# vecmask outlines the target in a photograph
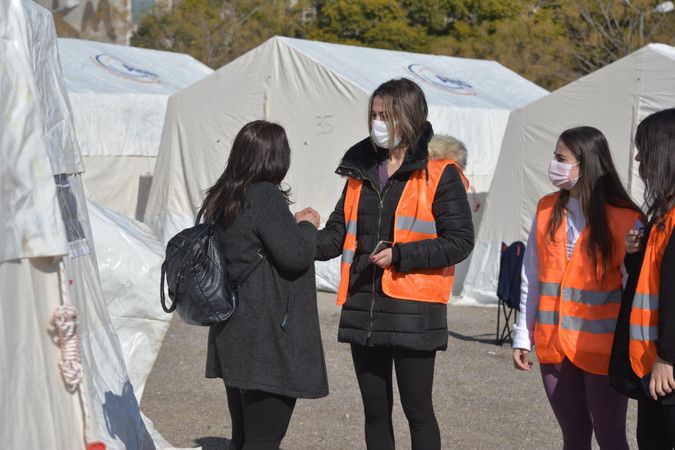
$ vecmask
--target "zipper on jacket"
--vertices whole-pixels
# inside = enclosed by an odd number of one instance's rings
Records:
[[[376,295],[376,272],[378,268],[376,265],[373,269],[372,282],[372,295],[369,316],[369,325],[366,340],[368,340],[371,336],[374,323],[374,310]],[[379,188],[378,190],[374,184],[373,187],[378,196],[379,202],[378,214],[377,237],[376,241],[380,241],[380,231],[384,198],[388,190],[391,185],[391,181],[388,181],[382,193],[380,195]]]

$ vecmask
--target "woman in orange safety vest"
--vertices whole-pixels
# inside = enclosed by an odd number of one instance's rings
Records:
[[[626,284],[616,331],[610,367],[610,380],[615,388],[638,400],[637,440],[640,449],[672,449],[675,445],[675,380],[673,374],[675,359],[675,240],[672,235],[675,224],[675,108],[651,114],[638,125],[635,137],[636,152],[635,159],[639,164],[638,172],[645,185],[644,198],[649,220],[646,230],[633,230],[626,238],[627,253],[625,263],[629,275]]]
[[[520,309],[522,313],[514,327],[513,362],[517,369],[529,371],[532,364],[528,358],[533,343],[536,350],[545,391],[562,431],[564,449],[590,449],[593,431],[601,449],[628,449],[625,428],[627,397],[611,389],[607,376],[611,346],[622,293],[622,262],[625,249],[624,236],[641,221],[642,214],[622,186],[611,157],[607,140],[599,130],[591,127],[579,127],[564,131],[559,137],[548,171],[549,179],[559,190],[542,198],[538,204],[523,262]]]
[[[432,393],[436,352],[447,348],[448,336],[446,303],[451,295],[454,271],[453,266],[467,257],[473,246],[473,225],[466,193],[467,183],[457,163],[449,158],[430,159],[428,146],[434,130],[427,120],[428,109],[424,93],[417,84],[407,79],[395,79],[384,83],[373,92],[368,107],[368,127],[370,135],[350,148],[340,162],[336,173],[347,177],[344,191],[325,227],[317,235],[317,259],[327,260],[341,255],[341,275],[336,302],[342,307],[337,340],[350,344],[353,362],[364,406],[366,445],[368,449],[395,449],[392,421],[393,391],[392,371],[396,371],[396,380],[404,413],[409,420],[412,450],[439,450],[441,446],[440,432],[433,408]]]

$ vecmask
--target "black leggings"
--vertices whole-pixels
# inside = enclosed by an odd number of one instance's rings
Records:
[[[383,347],[366,347],[352,344],[351,349],[355,369],[364,405],[366,443],[368,450],[391,450],[395,448],[393,427],[391,417],[393,403],[392,380],[392,364],[395,368],[398,387],[403,409],[409,424],[413,450],[440,450],[441,446],[440,433],[433,409],[432,393],[435,357],[435,352],[425,352]]]
[[[286,433],[296,401],[297,399],[260,391],[250,391],[226,386],[228,404],[232,425],[232,444],[236,450],[278,450],[281,442]]]
[[[637,441],[639,449],[644,450],[667,450],[675,448],[675,406],[669,405],[662,405],[650,399],[640,399],[638,405]]]

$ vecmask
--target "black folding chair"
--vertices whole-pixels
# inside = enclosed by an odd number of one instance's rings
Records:
[[[498,306],[497,330],[495,344],[501,346],[508,340],[512,343],[512,325],[516,322],[519,309],[520,298],[521,271],[523,258],[525,250],[525,246],[521,241],[517,241],[508,246],[502,242],[502,251],[500,259],[500,265],[497,290]]]

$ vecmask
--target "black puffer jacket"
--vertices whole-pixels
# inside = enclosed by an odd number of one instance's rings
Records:
[[[379,240],[393,240],[394,215],[407,180],[414,170],[426,168],[428,159],[427,145],[433,134],[432,126],[427,122],[416,142],[408,151],[400,168],[380,191],[378,180],[378,163],[389,156],[386,149],[374,149],[370,139],[366,138],[348,150],[336,172],[341,175],[348,175],[364,181],[359,203],[357,223],[357,248],[351,270],[347,302],[343,305],[338,334],[338,341],[370,346],[394,346],[417,350],[444,350],[447,346],[447,308],[445,304],[396,299],[387,296],[382,292],[381,281],[383,270],[369,262],[369,256]],[[439,238],[395,245],[393,255],[393,265],[398,272],[410,272],[417,269],[438,268],[454,265],[465,259],[472,251],[474,235],[470,210],[465,190],[458,172],[454,166],[448,166],[442,176],[432,206]],[[317,260],[327,260],[341,255],[345,234],[344,209],[345,191],[323,230],[319,231],[317,238]]]

